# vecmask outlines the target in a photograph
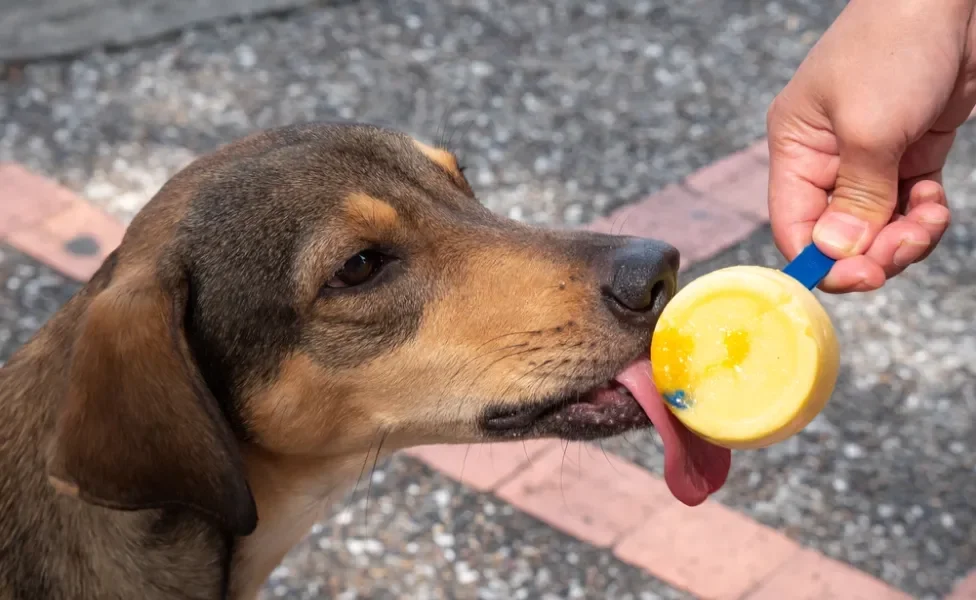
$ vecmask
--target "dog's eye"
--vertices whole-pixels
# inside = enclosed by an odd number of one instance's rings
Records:
[[[344,264],[325,285],[330,288],[343,288],[361,285],[373,279],[382,269],[387,262],[388,258],[385,254],[375,250],[364,250],[347,260]]]

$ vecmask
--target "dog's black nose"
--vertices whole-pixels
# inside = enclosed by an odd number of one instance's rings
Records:
[[[640,239],[633,239],[613,250],[611,257],[609,279],[603,289],[604,296],[612,311],[623,319],[636,325],[651,325],[656,321],[664,307],[676,291],[679,262],[679,251],[672,246],[659,241]]]

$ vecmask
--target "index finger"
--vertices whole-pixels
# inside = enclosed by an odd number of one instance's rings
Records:
[[[811,243],[814,225],[827,208],[829,192],[835,182],[839,166],[839,156],[801,146],[793,141],[784,145],[771,145],[768,208],[773,237],[777,247],[788,260],[792,260],[804,247]]]

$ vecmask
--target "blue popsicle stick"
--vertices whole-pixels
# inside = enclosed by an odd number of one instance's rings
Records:
[[[826,276],[836,261],[821,252],[812,242],[784,268],[783,272],[797,280],[808,289],[813,290]]]

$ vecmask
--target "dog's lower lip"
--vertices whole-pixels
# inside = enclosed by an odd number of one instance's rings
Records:
[[[602,384],[578,393],[572,393],[547,401],[531,405],[514,408],[497,409],[493,415],[487,416],[483,422],[485,429],[491,433],[513,436],[522,433],[528,433],[542,425],[553,426],[571,424],[575,426],[584,427],[591,425],[602,428],[615,425],[626,426],[626,421],[646,420],[646,416],[630,392],[614,378]]]

